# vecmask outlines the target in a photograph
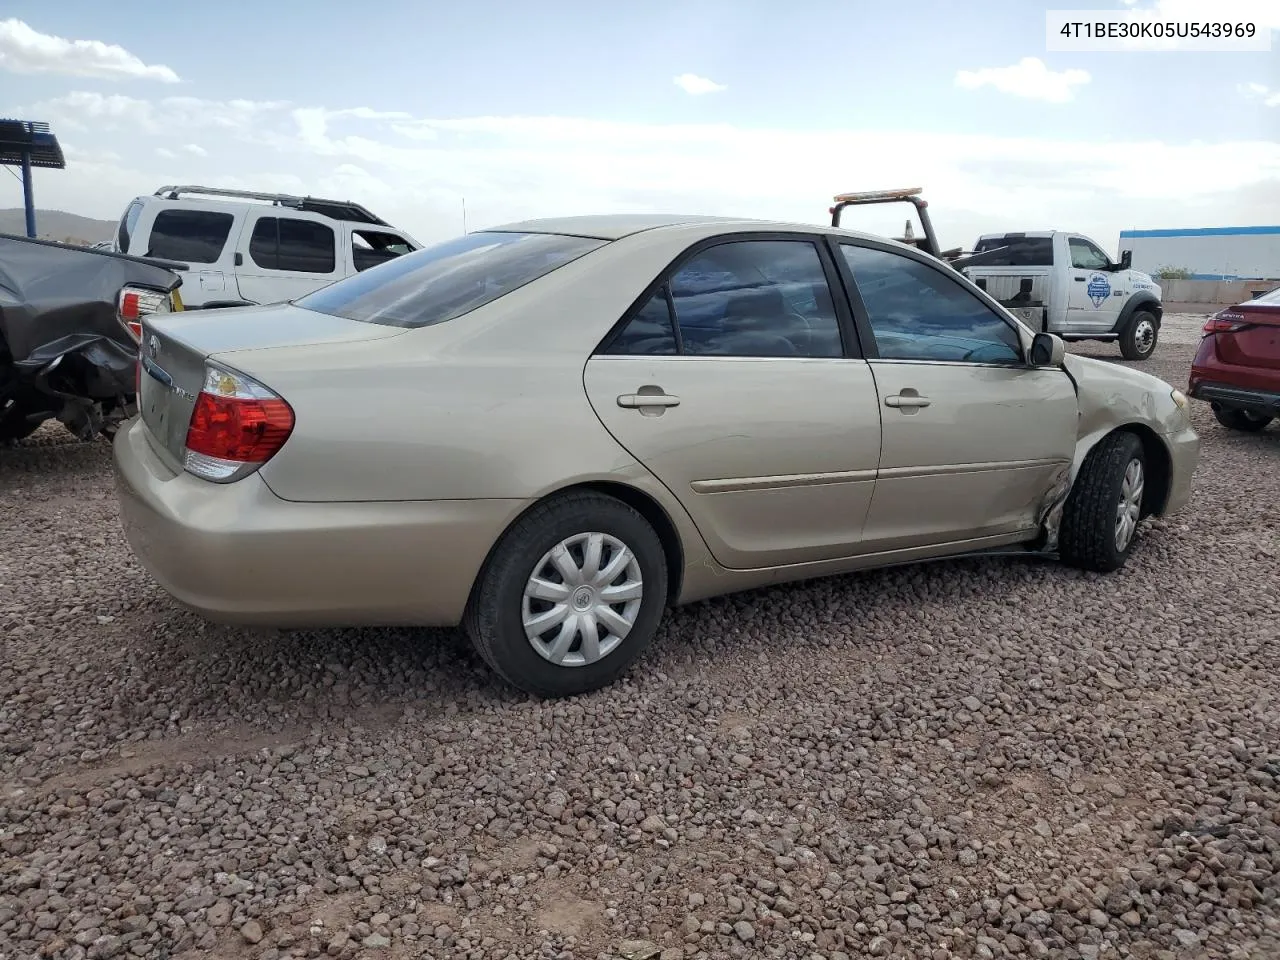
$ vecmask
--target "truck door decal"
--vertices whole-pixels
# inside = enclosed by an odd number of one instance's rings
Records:
[[[1086,290],[1089,297],[1095,308],[1099,308],[1111,294],[1111,287],[1108,276],[1102,273],[1095,273],[1090,276]]]

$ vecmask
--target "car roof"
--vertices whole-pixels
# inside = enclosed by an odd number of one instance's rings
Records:
[[[568,217],[531,219],[487,228],[481,232],[514,232],[555,234],[613,241],[638,233],[673,228],[709,227],[723,233],[763,231],[826,233],[884,241],[884,237],[826,225],[695,214],[606,214]]]
[[[320,218],[331,222],[349,225],[365,232],[390,232],[400,234],[405,232],[394,225],[339,217],[317,210],[300,210],[296,208],[258,200],[211,197],[200,195],[172,197],[151,195],[138,195],[133,201],[165,207],[192,207],[204,209],[235,211],[262,209],[274,211],[271,215],[304,219],[297,214],[304,214]]]

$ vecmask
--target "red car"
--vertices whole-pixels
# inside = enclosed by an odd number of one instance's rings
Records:
[[[1280,415],[1280,287],[1266,294],[1228,308],[1212,316],[1204,326],[1204,336],[1194,359],[1189,380],[1188,396],[1210,403],[1219,422],[1230,429],[1251,432],[1260,431]]]

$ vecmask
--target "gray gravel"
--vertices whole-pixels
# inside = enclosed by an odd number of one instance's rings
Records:
[[[274,636],[212,626],[174,608],[131,559],[118,528],[106,444],[79,445],[52,428],[1,454],[0,639],[0,958],[507,958],[880,957],[1259,958],[1280,956],[1280,428],[1255,436],[1229,435],[1197,404],[1204,453],[1192,508],[1149,525],[1127,569],[1113,576],[1086,575],[1047,562],[957,561],[755,592],[677,611],[629,681],[575,702],[539,703],[507,691],[452,632],[336,631]],[[1150,367],[1183,385],[1192,346],[1165,341]],[[1081,352],[1112,359],[1113,348],[1087,344]]]

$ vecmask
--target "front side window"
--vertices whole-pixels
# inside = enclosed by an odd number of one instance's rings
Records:
[[[411,252],[412,248],[406,240],[396,234],[369,230],[352,230],[352,257],[355,270],[362,271],[406,253]]]
[[[311,221],[292,218],[261,217],[255,224],[250,240],[249,255],[255,264],[265,269],[316,274],[330,274],[336,269],[336,238],[333,230],[325,225]]]
[[[151,228],[146,256],[188,263],[214,263],[219,260],[234,221],[233,214],[200,210],[166,209],[158,213]]]
[[[1072,264],[1073,268],[1095,270],[1103,270],[1110,266],[1110,259],[1093,244],[1086,240],[1078,238],[1069,238],[1069,246]]]
[[[881,359],[1016,364],[1022,363],[1021,343],[1014,328],[956,280],[942,270],[897,253],[843,243],[839,245],[863,301]]]
[[[817,249],[810,240],[746,240],[720,243],[695,255],[676,270],[668,285],[670,301],[662,290],[644,306],[604,351],[611,354],[680,353],[688,355],[834,358],[844,355],[834,304]],[[675,312],[664,317],[669,305]]]
[[[493,301],[606,244],[604,240],[553,234],[494,232],[473,233],[410,253],[333,283],[294,302],[299,307],[363,322],[414,328],[452,320]]]

